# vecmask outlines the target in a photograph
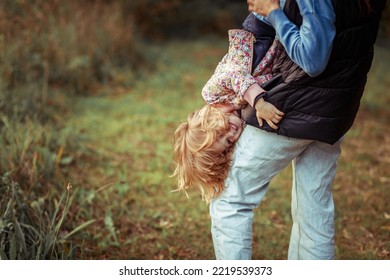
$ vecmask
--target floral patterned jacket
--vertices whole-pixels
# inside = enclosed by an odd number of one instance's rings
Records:
[[[244,94],[249,87],[255,83],[261,84],[272,78],[271,69],[272,71],[272,59],[275,53],[277,38],[273,43],[259,64],[252,72],[253,46],[255,39],[252,33],[242,29],[233,29],[228,31],[229,37],[229,49],[227,54],[225,55],[216,68],[214,73],[205,85],[202,91],[202,95],[206,102],[210,104],[229,103],[238,109],[244,107],[247,103],[244,98]]]

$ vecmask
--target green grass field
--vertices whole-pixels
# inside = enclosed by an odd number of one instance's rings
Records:
[[[45,201],[54,197],[54,204],[63,216],[53,213],[58,227],[54,235],[60,243],[63,256],[79,259],[214,259],[211,239],[208,206],[196,193],[190,191],[190,199],[182,192],[175,192],[175,180],[169,176],[173,172],[172,159],[172,135],[178,124],[186,119],[188,113],[204,103],[199,92],[228,48],[224,39],[212,39],[208,41],[184,42],[172,42],[163,46],[151,48],[150,53],[156,61],[153,71],[141,74],[135,84],[100,88],[99,94],[87,97],[73,97],[67,101],[67,113],[57,118],[61,125],[54,130],[50,125],[40,128],[39,134],[56,139],[60,144],[54,155],[52,172],[56,174],[58,186],[44,193]],[[390,51],[379,45],[361,109],[353,127],[346,137],[339,165],[339,171],[334,184],[334,196],[336,204],[336,258],[341,259],[390,259],[390,174],[388,166],[390,162],[390,112],[387,107],[390,101],[390,74],[388,70]],[[291,171],[289,167],[272,181],[270,190],[255,215],[253,259],[286,259],[291,224],[290,209],[290,199]],[[72,184],[68,202],[55,200],[58,194],[65,193],[67,184]],[[118,72],[116,79],[124,81],[132,75],[125,72]],[[39,211],[44,212],[46,202],[41,201]],[[19,140],[26,144],[25,138]]]

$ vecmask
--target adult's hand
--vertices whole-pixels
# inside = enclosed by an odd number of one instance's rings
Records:
[[[247,0],[248,8],[249,11],[254,12],[255,12],[264,16],[268,16],[268,14],[274,10],[279,9],[280,9],[280,1],[278,0]]]

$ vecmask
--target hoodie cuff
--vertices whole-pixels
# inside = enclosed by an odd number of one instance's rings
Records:
[[[266,18],[268,21],[275,29],[275,30],[278,28],[276,28],[278,21],[277,19],[283,17],[285,17],[285,15],[282,9],[275,9],[277,10],[273,10]]]

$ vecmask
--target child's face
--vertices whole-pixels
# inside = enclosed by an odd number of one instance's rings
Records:
[[[222,153],[226,150],[230,148],[238,139],[243,129],[244,122],[238,115],[236,111],[232,105],[228,105],[222,104],[224,105],[217,105],[215,108],[219,110],[225,118],[229,126],[229,130],[220,135],[215,143],[211,147],[218,153]]]

